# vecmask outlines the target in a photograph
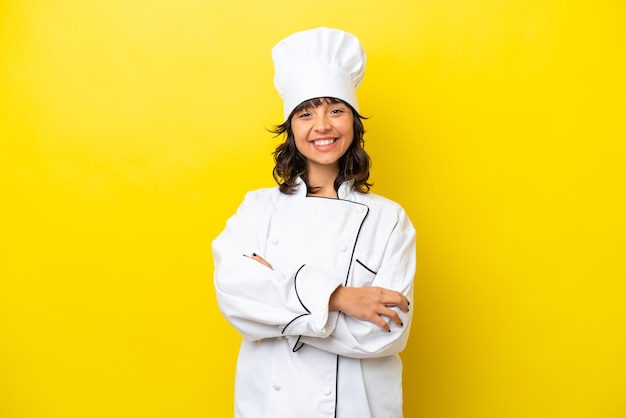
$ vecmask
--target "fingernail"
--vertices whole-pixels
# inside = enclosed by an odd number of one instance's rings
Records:
[[[253,256],[257,256],[257,254],[253,252],[252,255]]]
[[[407,302],[407,303],[410,307],[410,302],[408,301]]]
[[[404,324],[401,322],[401,326],[402,328]]]
[[[389,333],[392,331],[389,329],[388,332]]]

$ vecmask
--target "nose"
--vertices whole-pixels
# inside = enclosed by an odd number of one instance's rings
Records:
[[[314,129],[319,132],[325,132],[331,129],[331,125],[329,120],[327,116],[325,115],[320,115],[320,116],[316,118],[315,122]]]

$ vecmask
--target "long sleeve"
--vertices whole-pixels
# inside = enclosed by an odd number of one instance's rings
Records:
[[[257,190],[249,193],[212,244],[215,268],[214,281],[219,307],[225,317],[243,337],[237,364],[236,389],[236,409],[241,416],[258,416],[258,400],[262,400],[265,415],[275,417],[302,415],[301,405],[314,403],[320,407],[303,415],[319,416],[324,411],[337,416],[401,416],[401,359],[395,354],[405,347],[412,315],[399,312],[404,324],[403,328],[392,325],[388,333],[368,321],[357,320],[337,311],[329,311],[329,298],[338,286],[377,286],[402,292],[412,301],[415,266],[415,231],[403,209],[393,202],[371,193],[363,194],[350,190],[345,182],[338,191],[338,199],[308,197],[304,186],[291,196],[280,193],[278,188]],[[249,257],[254,251],[272,265],[271,269]]]
[[[229,321],[248,341],[285,336],[295,352],[308,344],[331,353],[357,358],[380,357],[396,353],[405,348],[412,316],[397,310],[403,321],[404,327],[391,326],[391,332],[385,333],[376,325],[327,309],[330,296],[339,285],[355,287],[376,286],[401,292],[412,300],[415,269],[415,230],[403,209],[397,204],[375,195],[357,195],[354,200],[340,199],[308,198],[296,195],[286,196],[270,189],[248,193],[235,215],[229,219],[225,229],[213,242],[216,293],[221,311]],[[245,256],[255,251],[273,265],[273,270]]]
[[[343,281],[342,276],[329,274],[316,275],[314,284],[310,283],[309,267],[301,265],[297,268],[272,270],[243,255],[256,252],[265,257],[272,219],[276,214],[275,203],[271,197],[271,192],[261,193],[248,193],[235,215],[228,220],[225,230],[212,242],[215,271],[214,281],[220,310],[233,326],[248,340],[253,340],[283,336],[291,333],[321,337],[327,336],[332,330],[327,324],[336,322],[337,312],[329,313],[328,302],[330,295]],[[271,264],[279,260],[268,259]]]
[[[299,340],[299,344],[306,344],[347,357],[362,358],[380,357],[400,352],[406,345],[408,338],[412,315],[411,308],[406,314],[395,308],[403,322],[402,328],[391,323],[391,331],[387,333],[383,332],[380,327],[370,322],[355,319],[343,314],[339,316],[334,330],[327,338],[315,338],[304,336]],[[364,285],[376,286],[401,292],[411,301],[413,297],[413,283],[416,265],[415,230],[401,209],[399,219],[386,243],[381,264],[375,273],[363,267],[358,258],[353,264],[355,271],[351,285],[357,287]],[[375,275],[371,281],[365,276]]]

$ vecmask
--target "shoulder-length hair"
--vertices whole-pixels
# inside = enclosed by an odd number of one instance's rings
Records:
[[[296,191],[299,177],[303,179],[309,192],[313,192],[318,188],[308,183],[306,159],[297,149],[291,123],[292,116],[298,112],[319,106],[324,103],[342,103],[349,107],[353,115],[354,138],[348,149],[339,161],[339,173],[334,182],[336,192],[342,183],[350,180],[352,189],[361,193],[367,193],[372,185],[368,181],[370,174],[371,160],[364,148],[364,141],[363,136],[365,132],[362,120],[367,119],[362,116],[351,106],[340,99],[329,97],[322,97],[304,101],[293,110],[286,121],[271,131],[278,136],[284,134],[286,138],[284,142],[277,147],[273,154],[275,165],[273,172],[273,176],[278,185],[281,192],[287,194],[292,194]]]

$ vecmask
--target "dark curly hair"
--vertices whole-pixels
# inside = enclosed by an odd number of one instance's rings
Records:
[[[286,121],[271,131],[277,135],[285,134],[286,140],[277,147],[273,154],[275,165],[273,172],[273,176],[278,185],[281,192],[287,194],[293,194],[296,190],[299,176],[303,179],[309,192],[315,192],[317,188],[309,185],[307,176],[306,159],[297,149],[291,123],[292,116],[297,112],[316,107],[324,103],[342,103],[349,107],[353,114],[354,139],[348,149],[339,161],[339,173],[333,184],[336,192],[344,181],[352,181],[352,189],[361,193],[367,193],[372,185],[367,181],[370,175],[371,159],[364,149],[364,141],[363,136],[365,132],[362,120],[366,119],[347,103],[339,99],[330,97],[321,97],[304,101],[293,110]]]

